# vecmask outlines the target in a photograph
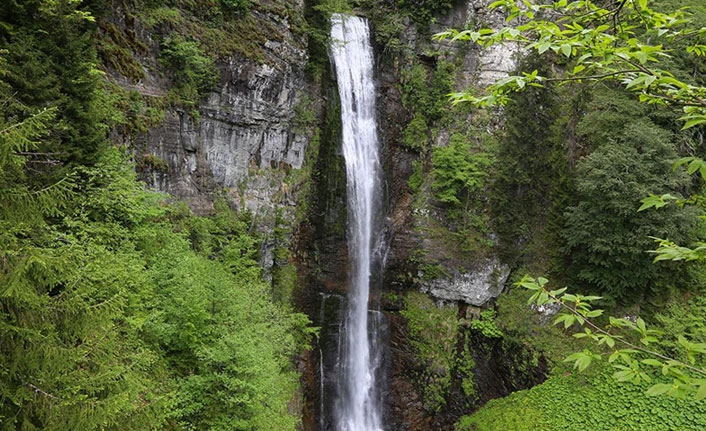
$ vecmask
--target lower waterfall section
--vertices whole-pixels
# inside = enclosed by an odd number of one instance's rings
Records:
[[[373,74],[373,57],[367,21],[362,18],[338,14],[332,16],[331,41],[331,56],[335,67],[341,106],[342,145],[346,168],[348,220],[348,244],[350,267],[347,308],[339,338],[339,352],[335,375],[337,391],[333,414],[333,423],[335,431],[378,431],[383,430],[378,371],[381,365],[379,338],[380,321],[377,311],[369,312],[371,277],[371,269],[375,263],[374,250],[380,234],[376,221],[380,207],[380,168],[375,103],[376,95]]]

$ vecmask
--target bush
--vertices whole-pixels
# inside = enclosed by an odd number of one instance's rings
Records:
[[[212,58],[204,54],[197,42],[184,40],[180,38],[166,39],[163,44],[160,59],[169,69],[172,75],[173,81],[172,91],[178,102],[188,106],[195,106],[200,99],[217,84],[219,77]]]
[[[468,210],[474,197],[484,188],[486,179],[489,173],[488,168],[491,164],[490,156],[486,153],[481,152],[477,153],[472,152],[470,142],[462,135],[454,134],[451,138],[448,146],[434,148],[432,159],[433,165],[432,174],[434,179],[433,188],[437,193],[437,197],[441,202],[458,207],[463,207]]]
[[[398,4],[402,10],[406,11],[411,15],[413,20],[419,24],[423,25],[427,25],[434,21],[434,15],[445,12],[451,8],[454,3],[454,0],[399,0]]]
[[[402,141],[405,147],[411,150],[418,151],[422,150],[426,146],[427,138],[427,124],[424,115],[420,113],[417,113],[404,129]]]
[[[222,8],[225,12],[229,12],[239,14],[243,14],[249,11],[249,10],[252,5],[252,0],[220,0]]]

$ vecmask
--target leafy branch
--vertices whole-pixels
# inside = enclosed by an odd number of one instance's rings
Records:
[[[706,27],[694,28],[683,9],[667,14],[649,8],[647,0],[626,0],[612,1],[602,6],[591,0],[540,2],[525,0],[499,0],[490,4],[490,9],[503,11],[506,16],[506,25],[496,29],[487,28],[464,30],[449,29],[434,36],[440,40],[469,41],[486,48],[495,45],[513,44],[523,49],[524,53],[535,52],[540,55],[552,53],[562,58],[564,71],[555,76],[541,76],[535,71],[507,77],[488,86],[486,95],[476,96],[467,91],[451,95],[454,103],[467,102],[483,107],[507,104],[511,93],[521,91],[529,85],[540,86],[548,82],[568,83],[573,82],[611,80],[639,95],[640,102],[681,107],[685,129],[706,123],[706,88],[680,80],[672,72],[660,68],[660,61],[670,57],[677,50],[684,50],[692,56],[706,56],[706,46],[702,40],[706,33]]]
[[[660,331],[648,328],[644,320],[638,317],[634,322],[627,318],[609,316],[607,325],[602,325],[593,320],[603,316],[604,310],[593,308],[592,303],[602,297],[567,293],[567,288],[553,290],[547,289],[548,279],[541,277],[535,278],[526,276],[515,285],[533,292],[527,303],[537,306],[558,304],[564,312],[559,313],[554,321],[555,325],[563,324],[566,330],[577,324],[582,330],[573,334],[574,338],[590,340],[599,350],[594,352],[588,348],[567,357],[565,361],[574,363],[574,368],[583,371],[593,363],[607,356],[607,360],[615,369],[614,378],[621,382],[629,381],[636,384],[642,382],[651,383],[655,377],[661,375],[663,379],[671,379],[670,383],[657,382],[647,390],[647,395],[658,395],[665,394],[681,397],[692,395],[698,400],[706,399],[706,370],[697,365],[697,358],[702,355],[706,355],[706,343],[697,343],[689,341],[683,335],[677,338],[684,351],[687,361],[682,361],[650,348],[650,346],[660,344]],[[632,341],[636,336],[638,341]]]

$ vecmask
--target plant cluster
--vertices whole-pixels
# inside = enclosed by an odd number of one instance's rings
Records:
[[[219,203],[210,217],[196,217],[185,206],[169,203],[167,197],[146,191],[124,149],[110,146],[106,130],[116,125],[146,128],[160,115],[138,95],[114,92],[99,83],[95,53],[88,37],[93,18],[79,9],[79,1],[41,1],[26,3],[12,2],[2,9],[4,49],[0,58],[0,100],[7,109],[0,111],[0,393],[0,419],[3,429],[49,430],[190,429],[294,430],[299,419],[288,411],[299,381],[291,360],[312,334],[306,317],[273,300],[258,263],[261,238],[250,233],[251,220]],[[182,59],[194,46],[172,45],[169,60]],[[137,161],[162,170],[164,163],[149,153]],[[204,64],[185,62],[187,78]],[[34,72],[44,74],[43,79],[28,78]],[[35,37],[36,28],[43,29],[42,38]]]
[[[421,366],[419,371],[414,373],[413,378],[418,384],[422,392],[426,408],[433,412],[438,412],[446,403],[445,396],[451,382],[451,374],[455,361],[455,348],[458,331],[458,322],[455,309],[450,307],[438,307],[427,295],[420,293],[408,293],[404,300],[405,307],[400,313],[408,322],[410,344],[414,350]]]

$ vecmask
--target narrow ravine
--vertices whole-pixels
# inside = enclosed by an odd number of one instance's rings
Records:
[[[381,360],[378,346],[379,328],[378,320],[371,317],[369,312],[371,268],[375,241],[379,234],[375,221],[380,207],[380,165],[378,153],[378,139],[376,127],[375,90],[373,75],[373,58],[367,21],[362,18],[338,14],[332,16],[331,40],[331,56],[335,66],[341,105],[343,152],[346,167],[348,216],[348,242],[350,266],[348,304],[344,326],[339,339],[341,355],[337,373],[339,388],[334,414],[336,431],[375,431],[383,429],[378,376]]]

